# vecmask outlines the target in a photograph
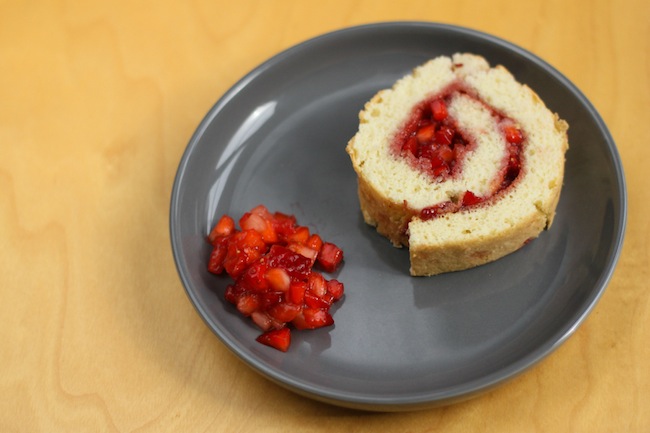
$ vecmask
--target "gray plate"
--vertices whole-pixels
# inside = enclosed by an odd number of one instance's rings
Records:
[[[405,410],[450,403],[478,394],[528,369],[555,349],[573,333],[594,306],[609,281],[621,249],[626,219],[626,195],[623,171],[615,145],[601,118],[580,91],[556,70],[532,54],[503,40],[467,29],[445,25],[408,22],[369,25],[342,30],[307,41],[273,57],[239,81],[213,107],[198,128],[182,157],[173,189],[170,218],[173,253],[182,282],[198,313],[224,344],[252,368],[281,385],[315,399],[349,407],[374,410]],[[466,271],[427,278],[410,278],[408,251],[396,249],[362,221],[356,194],[356,178],[344,148],[357,128],[357,115],[366,100],[427,59],[456,52],[472,52],[485,56],[491,64],[503,64],[521,81],[534,88],[550,108],[570,123],[565,183],[553,228],[517,252],[494,263]],[[282,353],[255,342],[259,331],[222,299],[228,280],[205,272],[209,249],[204,239],[216,219],[225,212],[236,217],[260,202],[277,211],[295,214],[301,224],[307,225],[345,250],[345,264],[337,276],[346,286],[346,296],[334,312],[335,327],[313,331],[294,332],[290,352]]]

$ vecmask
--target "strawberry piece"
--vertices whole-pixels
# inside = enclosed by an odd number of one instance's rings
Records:
[[[267,313],[260,311],[255,311],[251,313],[251,319],[261,330],[266,331],[270,330],[273,326],[273,321],[271,317]]]
[[[266,278],[266,274],[268,268],[264,262],[257,261],[246,268],[238,280],[238,283],[247,290],[257,292],[264,292],[269,288],[269,284]]]
[[[271,330],[264,333],[257,337],[256,341],[286,353],[290,345],[291,339],[291,333],[289,328],[285,327],[284,328]]]
[[[302,306],[298,304],[290,303],[279,303],[274,305],[269,308],[268,313],[270,316],[279,322],[284,323],[288,323],[295,319],[302,310]]]
[[[433,139],[435,132],[435,125],[429,124],[418,129],[416,136],[417,141],[422,145],[430,143]]]
[[[309,290],[304,294],[304,302],[307,307],[318,309],[328,309],[334,301],[333,296],[326,292],[321,296],[316,295],[316,294]]]
[[[289,275],[287,271],[281,268],[271,268],[266,272],[265,277],[267,282],[271,289],[278,291],[284,292],[288,291],[290,286],[291,280]]]
[[[222,237],[226,237],[232,234],[235,230],[235,222],[229,215],[223,215],[214,227],[208,237],[209,241],[213,246],[217,242],[218,238]]]
[[[224,297],[229,302],[236,305],[239,298],[245,291],[240,285],[232,284],[227,286]]]
[[[208,271],[215,274],[220,274],[223,272],[224,268],[223,264],[227,254],[229,237],[227,236],[223,236],[215,239],[213,248],[210,255],[208,262]]]
[[[319,264],[325,271],[330,272],[334,272],[338,267],[343,260],[343,251],[336,245],[332,243],[328,242],[324,242],[320,252],[317,259]]]
[[[455,134],[455,130],[447,126],[442,126],[439,130],[435,132],[435,143],[443,145],[450,145]]]
[[[310,236],[310,232],[308,228],[304,226],[297,226],[291,234],[286,237],[286,243],[294,243],[305,244]]]
[[[300,312],[291,322],[291,324],[298,330],[314,329],[307,324],[304,314],[304,312]]]
[[[287,248],[297,253],[310,260],[312,266],[316,260],[319,252],[301,243],[294,243],[287,244]]]
[[[503,131],[506,139],[508,143],[513,144],[520,144],[523,142],[524,138],[521,130],[514,125],[507,125],[503,127]]]
[[[288,298],[292,303],[301,305],[304,301],[304,297],[306,292],[308,288],[308,284],[304,281],[294,281],[291,282],[288,294]]]
[[[453,161],[457,161],[461,160],[462,157],[465,152],[465,143],[461,140],[454,140],[454,142],[452,148],[453,153],[452,160]]]
[[[443,176],[449,173],[450,172],[450,168],[444,162],[439,165],[433,167],[433,172],[434,176],[438,177],[439,176]]]
[[[258,260],[266,249],[266,245],[258,232],[254,230],[244,230],[233,235],[228,245],[227,253],[223,263],[224,268],[229,275],[236,279],[245,269],[248,265]]]
[[[444,202],[425,208],[420,211],[420,219],[426,220],[434,218],[440,215],[445,213],[450,212],[456,209],[456,205],[450,201],[448,202]]]
[[[442,161],[446,164],[448,164],[452,161],[454,157],[454,153],[450,146],[448,145],[441,145],[437,150],[437,154]]]
[[[291,278],[300,280],[301,279],[306,279],[311,271],[312,267],[312,264],[310,260],[304,256],[293,251],[286,247],[277,244],[272,246],[265,259],[267,264],[270,268],[275,267],[283,268],[287,271]]]
[[[255,294],[249,293],[243,293],[237,300],[236,307],[239,312],[245,316],[249,316],[260,307],[260,302],[258,298]]]
[[[247,212],[239,219],[239,224],[242,230],[254,230],[262,234],[266,229],[266,224],[264,218],[258,214],[249,212]]]
[[[291,225],[292,226],[297,224],[297,221],[295,216],[282,213],[283,212],[274,212],[272,220],[275,222],[279,224],[284,224],[286,223]]]
[[[431,167],[435,169],[436,168],[445,165],[445,162],[439,154],[435,151],[434,151],[430,153],[430,157],[429,157],[431,165]]]
[[[422,159],[426,160],[430,160],[434,157],[436,156],[436,151],[435,147],[431,144],[427,145],[425,145],[418,148],[418,152],[417,156]]]
[[[286,215],[282,213],[276,212],[271,220],[273,226],[279,238],[279,241],[286,243],[286,239],[294,233],[296,224],[296,218],[290,215]]]
[[[331,326],[334,322],[330,313],[324,309],[305,307],[301,313],[297,315],[295,319],[291,322],[298,330],[307,329],[315,329],[326,326]]]
[[[449,145],[442,145],[437,148],[431,157],[431,163],[433,174],[437,176],[448,173],[450,170],[450,164],[453,160],[454,152]]]
[[[447,118],[448,116],[447,106],[443,99],[439,99],[432,101],[430,106],[432,114],[433,119],[437,121],[441,121]]]
[[[317,272],[312,272],[308,278],[308,291],[314,294],[319,297],[322,297],[327,291],[325,277],[324,279],[323,275]]]
[[[246,212],[239,221],[242,230],[254,230],[261,234],[264,243],[271,244],[277,242],[278,238],[276,231],[270,219],[266,219],[258,213]]]
[[[305,245],[314,250],[318,252],[320,252],[321,249],[323,244],[322,238],[317,234],[312,234],[309,238],[305,244]]]
[[[273,216],[265,205],[260,204],[251,209],[250,212],[257,215],[261,216],[263,219],[271,221],[273,218]]]
[[[284,302],[284,296],[282,292],[275,292],[267,291],[259,295],[259,305],[261,310],[267,310],[271,307],[277,304]]]
[[[327,292],[333,297],[334,301],[340,300],[343,296],[344,292],[344,284],[335,279],[327,281],[326,285],[327,287]]]
[[[418,145],[418,141],[417,137],[413,135],[408,138],[405,142],[402,147],[402,154],[407,153],[412,155],[415,156],[417,155]]]
[[[482,198],[477,196],[472,192],[468,190],[464,194],[462,198],[461,202],[463,206],[470,206],[481,202]]]

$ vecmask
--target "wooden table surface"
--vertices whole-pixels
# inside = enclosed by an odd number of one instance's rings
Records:
[[[650,162],[650,4],[646,0],[410,1],[329,1],[313,5],[303,1],[1,1],[0,5],[0,237],[0,432],[108,431],[119,432],[208,431],[267,432],[300,431],[381,432],[650,432],[650,331],[648,166]],[[482,396],[452,406],[408,413],[365,413],[330,406],[299,397],[258,375],[227,350],[203,323],[188,300],[173,264],[168,227],[170,194],[178,162],[194,129],[215,101],[244,74],[274,54],[308,38],[347,26],[392,20],[427,20],[462,25],[502,37],[535,53],[559,69],[583,91],[601,114],[617,143],[625,169],[629,199],[627,235],[619,264],[605,293],[587,320],[563,346],[531,370]]]

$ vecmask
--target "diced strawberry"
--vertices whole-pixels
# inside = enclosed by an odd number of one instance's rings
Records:
[[[321,298],[327,291],[326,283],[325,279],[322,274],[316,272],[312,272],[308,278],[308,291]]]
[[[425,208],[420,211],[420,218],[424,220],[431,219],[443,214],[454,210],[455,206],[453,202],[449,201],[450,202],[444,202]]]
[[[441,121],[448,117],[448,113],[446,104],[443,99],[435,99],[431,104],[432,117],[437,121]]]
[[[503,127],[503,131],[506,139],[508,143],[515,144],[519,144],[523,142],[524,138],[521,130],[514,125],[510,124]]]
[[[307,323],[303,312],[300,312],[291,322],[291,323],[297,330],[301,330],[310,329],[309,325]]]
[[[431,153],[429,158],[431,163],[431,167],[435,169],[436,168],[445,165],[445,162],[438,153],[439,152],[433,152]]]
[[[342,298],[344,293],[344,284],[335,279],[332,279],[326,282],[327,292],[332,295],[335,301],[336,301]]]
[[[282,292],[267,291],[259,295],[259,299],[260,309],[267,310],[271,307],[277,304],[284,302],[284,293]]]
[[[333,319],[329,312],[328,312],[323,309],[306,307],[301,313],[296,316],[292,323],[298,330],[307,329],[314,329],[331,325],[334,323]]]
[[[286,323],[290,322],[295,319],[298,314],[302,311],[302,306],[298,304],[290,303],[285,302],[276,304],[269,308],[268,313],[271,317],[275,319],[279,322]]]
[[[271,221],[280,241],[285,242],[288,237],[295,231],[296,221],[295,217],[291,215],[286,215],[279,212],[274,213]]]
[[[254,230],[244,230],[233,235],[228,244],[228,250],[223,264],[226,271],[230,276],[236,279],[245,269],[248,265],[258,260],[266,250],[266,246],[260,234]]]
[[[247,256],[243,254],[237,254],[236,250],[235,250],[229,246],[227,255],[223,263],[225,271],[233,278],[237,278],[243,273],[246,268],[248,264]]]
[[[325,271],[330,272],[334,272],[338,267],[343,260],[343,251],[336,245],[332,243],[328,242],[324,242],[320,252],[317,259],[319,264]]]
[[[239,221],[242,230],[256,230],[261,236],[265,243],[270,244],[277,242],[278,238],[277,234],[270,219],[266,219],[259,214],[260,213],[246,212]]]
[[[239,221],[239,224],[242,230],[254,230],[261,234],[266,230],[266,224],[264,219],[258,214],[247,212],[243,214]]]
[[[232,304],[236,305],[238,301],[240,296],[245,292],[242,287],[236,284],[228,285],[225,291],[225,299]]]
[[[283,212],[275,212],[273,215],[273,220],[277,223],[282,224],[286,223],[293,226],[297,224],[297,221],[295,216],[282,213]]]
[[[308,289],[304,296],[304,302],[307,307],[319,309],[327,309],[330,307],[334,300],[333,296],[326,292],[322,296],[318,296]]]
[[[269,288],[269,284],[266,278],[266,275],[268,268],[262,261],[257,261],[248,266],[238,279],[238,283],[247,290],[258,292],[264,292]]]
[[[412,155],[415,156],[417,155],[418,145],[418,141],[417,137],[415,135],[411,136],[406,140],[402,146],[402,154],[407,153]]]
[[[311,271],[312,267],[311,261],[302,255],[295,252],[286,247],[277,244],[272,246],[265,258],[266,263],[270,268],[277,267],[285,269],[289,274],[291,278],[300,280],[302,279],[306,279]]]
[[[430,143],[433,139],[435,132],[435,125],[431,124],[424,126],[419,129],[416,134],[417,141],[421,144],[425,144]]]
[[[417,156],[422,159],[429,160],[430,160],[436,156],[436,150],[433,144],[427,144],[429,145],[424,145],[419,148],[418,151]]]
[[[272,322],[272,318],[265,312],[259,311],[254,311],[251,315],[252,320],[261,330],[266,331],[270,330],[273,326]]]
[[[305,244],[310,248],[318,252],[320,252],[321,249],[323,244],[322,238],[317,234],[312,234],[309,238]]]
[[[316,260],[319,252],[303,244],[299,243],[291,243],[287,245],[289,249],[301,255],[310,260],[312,265]]]
[[[320,309],[305,308],[303,311],[303,315],[307,324],[312,328],[316,328],[333,325],[334,321],[330,313],[327,311]]]
[[[286,243],[294,243],[305,244],[310,236],[310,232],[308,227],[302,226],[297,226],[291,234],[286,237]]]
[[[304,297],[306,292],[308,288],[308,284],[304,281],[292,281],[289,290],[288,295],[288,299],[293,303],[298,304],[302,304],[304,301]]]
[[[280,291],[285,292],[289,290],[290,285],[291,281],[290,277],[288,273],[285,269],[275,267],[269,269],[266,273],[265,278],[271,288],[276,291]]]
[[[289,328],[285,327],[284,328],[271,330],[264,333],[257,337],[256,341],[286,353],[290,345],[291,341],[291,333]]]
[[[468,206],[482,202],[482,198],[477,196],[471,191],[470,192],[469,190],[464,193],[461,201],[462,205]]]
[[[451,145],[452,141],[455,131],[451,128],[447,126],[442,126],[435,134],[435,143],[443,145]]]
[[[450,170],[449,166],[444,163],[441,164],[433,167],[433,172],[434,176],[442,176],[447,174],[451,171]]]
[[[231,217],[227,215],[223,215],[214,227],[210,233],[208,237],[209,241],[214,246],[217,240],[217,239],[221,237],[225,237],[231,235],[235,230],[235,221]]]
[[[250,210],[251,213],[256,214],[269,221],[273,219],[273,215],[270,212],[267,207],[261,204],[256,206]]]
[[[457,161],[461,160],[466,151],[465,146],[460,140],[454,142],[452,150],[453,150],[453,155],[452,159],[453,161]]]
[[[440,158],[444,163],[449,164],[453,159],[454,155],[453,151],[449,145],[442,145],[437,149],[437,153]]]
[[[245,316],[249,316],[255,311],[259,308],[260,304],[258,297],[254,294],[250,293],[242,293],[237,300],[236,308],[237,308],[239,312]]]
[[[229,236],[223,236],[215,239],[214,245],[209,258],[208,265],[208,271],[215,274],[220,274],[223,272],[224,268],[223,264],[227,254],[228,246]]]

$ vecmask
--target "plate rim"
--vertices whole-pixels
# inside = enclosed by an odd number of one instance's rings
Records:
[[[571,337],[587,318],[602,296],[612,277],[622,251],[627,223],[627,189],[622,161],[614,140],[603,119],[593,105],[576,85],[554,67],[533,53],[504,39],[478,30],[451,24],[421,21],[385,21],[341,28],[312,37],[287,48],[272,56],[255,67],[232,85],[211,107],[195,129],[181,157],[173,183],[170,203],[169,232],[174,262],[185,291],[202,320],[228,349],[255,371],[275,383],[301,395],[331,404],[358,409],[383,411],[410,410],[431,407],[467,399],[484,392],[525,372],[552,353]],[[395,399],[390,397],[372,396],[362,393],[334,392],[282,375],[262,361],[251,357],[241,351],[239,347],[223,335],[217,324],[212,322],[191,288],[192,284],[181,266],[182,257],[178,232],[179,190],[189,161],[195,148],[207,129],[220,112],[244,89],[257,78],[276,65],[306,49],[310,49],[319,44],[339,38],[343,40],[358,33],[394,30],[399,29],[419,31],[441,30],[483,40],[515,53],[536,64],[556,79],[575,96],[596,124],[606,143],[618,187],[618,226],[614,228],[611,250],[606,261],[607,266],[601,273],[583,308],[576,310],[563,327],[564,331],[555,333],[549,345],[540,345],[519,360],[478,379],[454,386],[453,391],[446,393],[436,390],[410,398]]]

